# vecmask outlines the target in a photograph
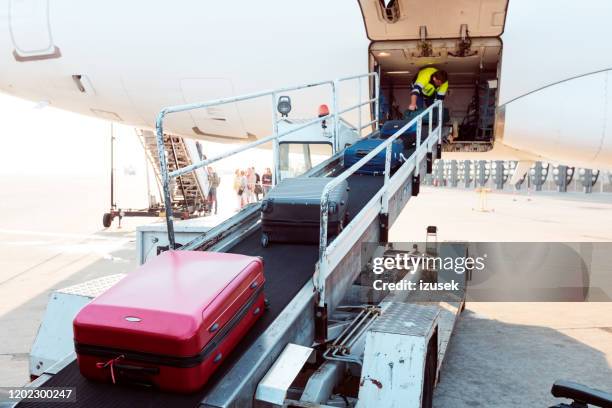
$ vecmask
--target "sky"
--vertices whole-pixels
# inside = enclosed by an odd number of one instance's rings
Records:
[[[57,205],[75,199],[70,195],[74,193],[95,198],[95,205],[106,206],[110,196],[110,170],[111,122],[46,106],[0,93],[0,111],[3,119],[0,123],[0,136],[4,153],[0,162],[0,196],[17,214],[22,197],[53,197],[55,192],[62,191],[63,198]],[[133,127],[114,123],[112,131],[116,137],[115,148],[115,195],[121,208],[144,208],[147,204],[147,169],[151,194],[158,194],[152,168],[146,161],[143,149]],[[250,150],[215,163],[214,167],[226,182],[231,183],[232,175],[237,168],[255,167],[259,172],[272,165],[272,152],[270,148]],[[203,141],[204,153],[210,158],[238,146]],[[323,157],[312,157],[315,164]]]
[[[33,102],[24,100],[0,93],[0,110],[4,119],[0,123],[0,132],[3,142],[3,151],[8,152],[0,162],[0,175],[19,175],[98,176],[107,175],[110,170],[110,144],[111,126],[110,122],[54,108],[50,106],[42,107]],[[128,171],[144,172],[144,153],[133,127],[115,124],[113,130],[116,137],[116,169],[119,173]],[[229,171],[233,168],[251,166],[262,167],[272,157],[269,149],[257,149],[245,156],[241,155],[227,159],[217,165],[221,171]],[[207,156],[216,155],[234,147],[218,143],[203,142]]]

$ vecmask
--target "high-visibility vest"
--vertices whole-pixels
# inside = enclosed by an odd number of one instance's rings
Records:
[[[437,99],[444,99],[448,89],[448,81],[445,82],[438,87],[431,81],[431,78],[434,73],[438,71],[438,69],[434,67],[427,67],[420,70],[415,80],[413,85],[412,94],[422,94],[427,97],[431,97],[436,94]]]

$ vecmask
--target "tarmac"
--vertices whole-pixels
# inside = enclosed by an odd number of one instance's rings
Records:
[[[434,407],[509,407],[520,406],[547,407],[559,401],[550,397],[550,387],[556,379],[567,379],[612,392],[612,302],[564,303],[468,303],[452,338],[435,395]],[[28,354],[44,312],[49,294],[53,290],[102,276],[132,271],[136,265],[135,226],[153,221],[144,218],[124,220],[121,230],[115,224],[107,230],[98,229],[97,223],[101,221],[100,208],[88,206],[86,193],[83,201],[70,204],[85,210],[72,214],[70,227],[64,227],[56,210],[33,205],[18,212],[28,215],[20,218],[7,212],[6,203],[0,205],[4,215],[0,228],[0,386],[18,386],[28,381]],[[437,225],[439,240],[522,242],[612,242],[612,195],[604,193],[586,195],[579,193],[546,193],[530,194],[490,193],[483,207],[478,194],[471,190],[423,187],[420,196],[410,202],[390,231],[390,241],[424,241],[426,226]],[[594,283],[605,290],[612,288],[612,271],[604,266]]]

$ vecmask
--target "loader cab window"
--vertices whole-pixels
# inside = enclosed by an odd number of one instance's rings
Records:
[[[280,155],[281,179],[288,178],[297,177],[329,158],[332,154],[332,145],[321,143],[280,143]]]

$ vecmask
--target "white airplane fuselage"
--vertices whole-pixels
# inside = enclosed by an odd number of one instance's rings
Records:
[[[46,102],[56,107],[150,130],[161,107],[202,101],[363,73],[372,69],[368,35],[359,1],[349,0],[293,2],[281,1],[256,2],[244,0],[222,2],[186,0],[175,4],[158,1],[75,2],[64,0],[0,0],[0,90],[19,97]],[[540,160],[591,168],[612,168],[612,83],[611,8],[606,0],[575,2],[509,0],[503,28],[495,141],[494,149],[484,154],[452,153],[449,158]],[[166,132],[185,137],[234,143],[270,135],[271,101],[264,98],[257,101],[223,106],[170,116],[166,125]],[[328,89],[313,89],[294,101],[294,116],[313,117],[319,104],[330,103]],[[436,7],[453,4],[470,9],[470,2],[460,3],[438,0]],[[342,90],[341,101],[355,96],[358,88]],[[361,91],[366,95],[372,90],[364,80]],[[400,1],[400,11],[407,13],[408,1]],[[451,24],[462,25],[461,16]],[[477,2],[483,11],[487,1]]]

